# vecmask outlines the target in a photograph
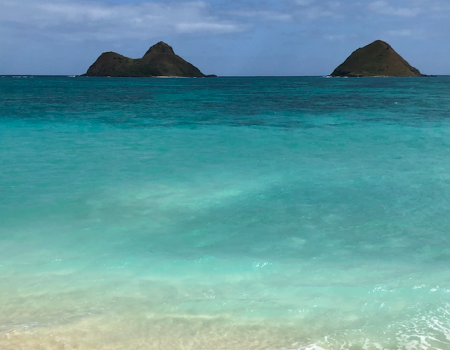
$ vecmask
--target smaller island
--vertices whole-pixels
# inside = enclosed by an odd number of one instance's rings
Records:
[[[419,70],[413,67],[394,50],[390,45],[383,41],[378,40],[370,44],[353,52],[344,62],[335,69],[331,75],[333,77],[374,77],[378,76],[385,77],[420,77],[425,75],[421,74]]]
[[[194,77],[198,78],[209,77],[217,77],[214,75],[205,75],[196,67],[179,56],[175,54],[171,46],[161,41],[151,47],[141,59],[132,59],[114,52],[105,52],[94,62],[83,76],[96,77]]]

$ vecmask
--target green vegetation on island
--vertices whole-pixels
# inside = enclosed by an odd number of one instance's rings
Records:
[[[383,41],[378,40],[370,44],[353,52],[342,64],[335,69],[331,76],[338,77],[371,77],[378,76],[401,77],[418,77],[423,76],[418,69],[414,68],[395,51],[390,45]]]
[[[214,75],[205,75],[197,68],[174,53],[172,47],[161,41],[150,48],[141,59],[135,59],[129,58],[114,52],[105,52],[92,64],[84,76],[93,76],[130,77],[214,77]]]

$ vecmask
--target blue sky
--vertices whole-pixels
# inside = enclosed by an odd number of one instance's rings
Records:
[[[198,67],[206,74],[231,75],[327,75],[353,51],[377,39],[386,41],[411,64],[426,74],[450,74],[450,0],[261,0],[147,1],[125,0],[0,0],[0,74],[83,74],[102,52],[115,51],[133,58],[141,57],[151,45],[162,40],[173,46],[176,53]]]

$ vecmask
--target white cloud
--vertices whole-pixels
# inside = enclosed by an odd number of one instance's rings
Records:
[[[413,32],[411,30],[407,29],[400,29],[396,30],[392,30],[386,31],[386,35],[388,36],[399,37],[403,37],[412,36],[413,34]]]
[[[274,21],[278,21],[282,22],[291,21],[293,18],[292,14],[284,13],[275,11],[255,10],[240,10],[236,11],[231,11],[227,13],[234,16],[242,17],[255,18],[260,18],[265,20]]]
[[[392,16],[403,17],[404,21],[412,20],[420,14],[424,20],[448,16],[450,5],[448,0],[371,0],[367,2],[347,0],[286,0],[279,2],[269,0],[259,4],[246,0],[215,7],[210,5],[208,1],[153,0],[131,3],[114,3],[96,0],[0,0],[0,39],[4,41],[19,38],[62,38],[67,41],[75,41],[82,42],[88,40],[102,41],[139,39],[144,40],[179,34],[199,34],[213,35],[259,29],[261,23],[266,22],[271,25],[276,22],[294,23],[301,22],[314,26],[311,22],[325,23],[325,29],[330,35],[327,40],[340,40],[335,31],[335,20],[348,19],[349,29],[351,23],[357,25],[363,21],[374,24],[373,19]],[[410,35],[406,30],[387,33],[392,36],[406,36]],[[346,24],[341,23],[338,28],[344,28],[344,34],[348,35],[345,30]],[[333,21],[321,21],[324,17]]]
[[[414,6],[414,4],[410,4],[410,6],[406,7],[398,7],[390,5],[388,1],[383,0],[379,0],[369,4],[369,9],[380,14],[404,17],[414,17],[418,15],[422,12],[421,8],[418,6]]]
[[[121,39],[146,39],[168,34],[202,32],[212,34],[236,32],[244,29],[239,24],[213,15],[208,4],[202,1],[177,3],[163,2],[146,2],[138,4],[115,4],[92,1],[76,0],[0,0],[0,27],[10,27],[16,25],[21,31],[26,30],[33,31],[38,30],[41,35],[54,36],[59,36],[76,41],[82,41],[88,39],[102,40]]]
[[[315,20],[324,17],[341,17],[340,13],[341,7],[341,2],[333,0],[331,1],[309,0],[289,0],[287,6],[282,10],[267,9],[263,4],[255,9],[256,8],[243,8],[236,10],[225,12],[224,13],[232,16],[245,18],[260,19],[272,22],[276,21],[281,22],[289,22],[297,20]]]
[[[313,20],[317,19],[321,17],[332,17],[338,14],[328,9],[321,7],[317,6],[313,6],[306,9],[299,14],[311,20]]]
[[[296,12],[297,16],[301,18],[305,18],[309,20],[315,20],[324,17],[341,17],[340,11],[341,3],[337,1],[320,1],[312,0],[296,0],[295,3],[298,7],[298,9]]]
[[[196,22],[194,23],[186,22],[184,23],[180,23],[176,24],[177,32],[182,33],[206,32],[223,33],[227,33],[236,31],[237,27],[233,24],[218,23],[204,22]]]
[[[317,0],[296,0],[296,4],[300,5],[301,6],[308,6],[314,3]]]
[[[347,38],[346,37],[345,35],[326,35],[323,37],[327,40],[332,41],[343,41]]]

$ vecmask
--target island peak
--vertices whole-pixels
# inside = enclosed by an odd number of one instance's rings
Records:
[[[169,45],[162,41],[161,41],[156,44],[150,47],[149,49],[144,56],[144,57],[151,54],[168,54],[175,55],[173,48]]]
[[[339,66],[334,70],[331,76],[339,77],[369,77],[380,76],[403,77],[414,77],[423,76],[418,69],[414,68],[387,43],[381,40],[376,40],[370,44],[355,51]]]

